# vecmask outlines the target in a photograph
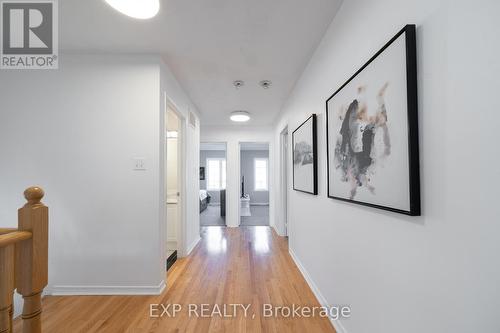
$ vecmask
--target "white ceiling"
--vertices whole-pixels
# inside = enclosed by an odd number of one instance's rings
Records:
[[[155,53],[162,56],[199,109],[202,116],[202,125],[221,125],[232,124],[229,120],[229,113],[234,110],[247,110],[253,115],[249,125],[268,125],[272,123],[285,100],[336,13],[343,0],[162,0],[159,14],[154,19],[143,21],[129,18],[115,11],[102,0],[59,0],[60,19],[59,23],[60,45],[61,50],[71,52]],[[264,90],[257,83],[262,80],[270,80],[274,83],[270,89]],[[245,81],[245,86],[236,91],[231,82],[239,79]]]

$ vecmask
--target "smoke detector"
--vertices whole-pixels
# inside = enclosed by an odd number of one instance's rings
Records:
[[[267,89],[271,87],[272,83],[270,80],[262,80],[264,81],[260,81],[259,84],[262,88]]]
[[[245,82],[244,84],[244,81],[240,80],[237,80],[233,82],[234,87],[237,89],[238,89],[244,86]]]

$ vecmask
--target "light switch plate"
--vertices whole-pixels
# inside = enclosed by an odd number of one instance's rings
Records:
[[[146,170],[146,167],[145,158],[141,157],[136,157],[134,158],[133,159],[133,170]]]

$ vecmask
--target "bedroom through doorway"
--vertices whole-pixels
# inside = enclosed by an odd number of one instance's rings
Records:
[[[200,146],[200,191],[199,195],[200,207],[200,227],[211,226],[226,226],[226,143],[214,142],[202,142]]]
[[[239,209],[240,221],[240,226],[269,226],[269,192],[269,142],[240,142],[240,191],[239,195],[240,205]]]

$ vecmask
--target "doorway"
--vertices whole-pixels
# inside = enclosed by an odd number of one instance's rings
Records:
[[[166,197],[167,243],[166,264],[167,270],[171,267],[178,257],[183,256],[183,249],[184,243],[183,239],[184,229],[184,202],[183,197],[185,184],[184,177],[184,126],[185,120],[173,102],[166,98],[166,161]]]
[[[281,222],[284,237],[288,237],[289,232],[288,217],[288,177],[289,173],[288,168],[289,155],[288,148],[288,127],[285,127],[280,134],[280,162],[281,168],[280,183],[281,203],[280,208],[281,212],[280,216],[282,217]]]
[[[202,142],[200,145],[200,192],[199,196],[200,204],[200,227],[215,226],[226,226],[226,142]]]
[[[269,157],[269,143],[265,142],[240,142],[240,191],[239,195],[240,205],[239,211],[240,219],[240,226],[269,226],[269,202],[270,193],[269,188],[270,184],[269,179],[270,172]]]

